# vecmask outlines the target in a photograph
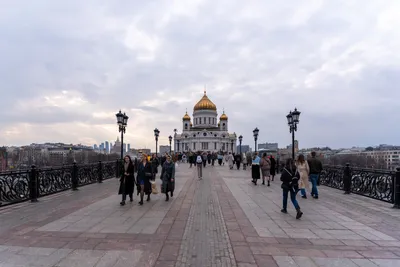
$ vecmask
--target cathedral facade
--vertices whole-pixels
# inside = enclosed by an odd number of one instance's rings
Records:
[[[225,152],[223,153],[231,152],[236,153],[236,149],[237,137],[235,133],[232,134],[228,132],[228,118],[224,111],[218,119],[217,107],[208,97],[205,91],[203,96],[193,108],[192,119],[187,112],[182,119],[182,133],[180,134],[175,131],[174,140],[174,151],[179,152],[195,152],[199,151],[212,152]]]

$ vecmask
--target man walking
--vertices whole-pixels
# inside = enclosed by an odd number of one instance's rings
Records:
[[[201,154],[200,152],[197,156],[196,160],[196,164],[198,173],[198,177],[200,181],[202,178],[203,159],[201,155]]]
[[[316,152],[312,151],[314,152],[311,152],[311,159],[308,159],[308,163],[310,170],[310,178],[312,185],[311,196],[316,199],[318,199],[318,191],[317,187],[319,176],[323,169],[322,164],[322,162],[318,159],[316,157]]]

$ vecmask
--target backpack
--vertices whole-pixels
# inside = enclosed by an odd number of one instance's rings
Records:
[[[202,163],[202,157],[199,155],[198,154],[196,162],[198,163]]]

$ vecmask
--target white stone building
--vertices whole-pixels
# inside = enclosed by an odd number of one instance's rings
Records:
[[[195,152],[199,151],[212,152],[231,152],[236,153],[236,149],[237,137],[235,133],[232,134],[228,132],[228,118],[225,112],[218,118],[217,107],[208,97],[205,90],[204,95],[194,107],[193,112],[193,118],[190,117],[187,112],[182,119],[182,134],[175,133],[174,138],[174,151],[179,152],[188,152],[190,151]]]

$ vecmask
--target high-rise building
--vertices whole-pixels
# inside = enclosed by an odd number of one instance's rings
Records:
[[[98,150],[98,145],[96,144],[94,144],[93,147],[94,150]]]
[[[109,148],[110,150],[109,143],[108,141],[107,141],[105,141],[105,151],[107,154],[110,152]]]
[[[127,150],[129,153],[131,146],[130,144],[127,144]]]

